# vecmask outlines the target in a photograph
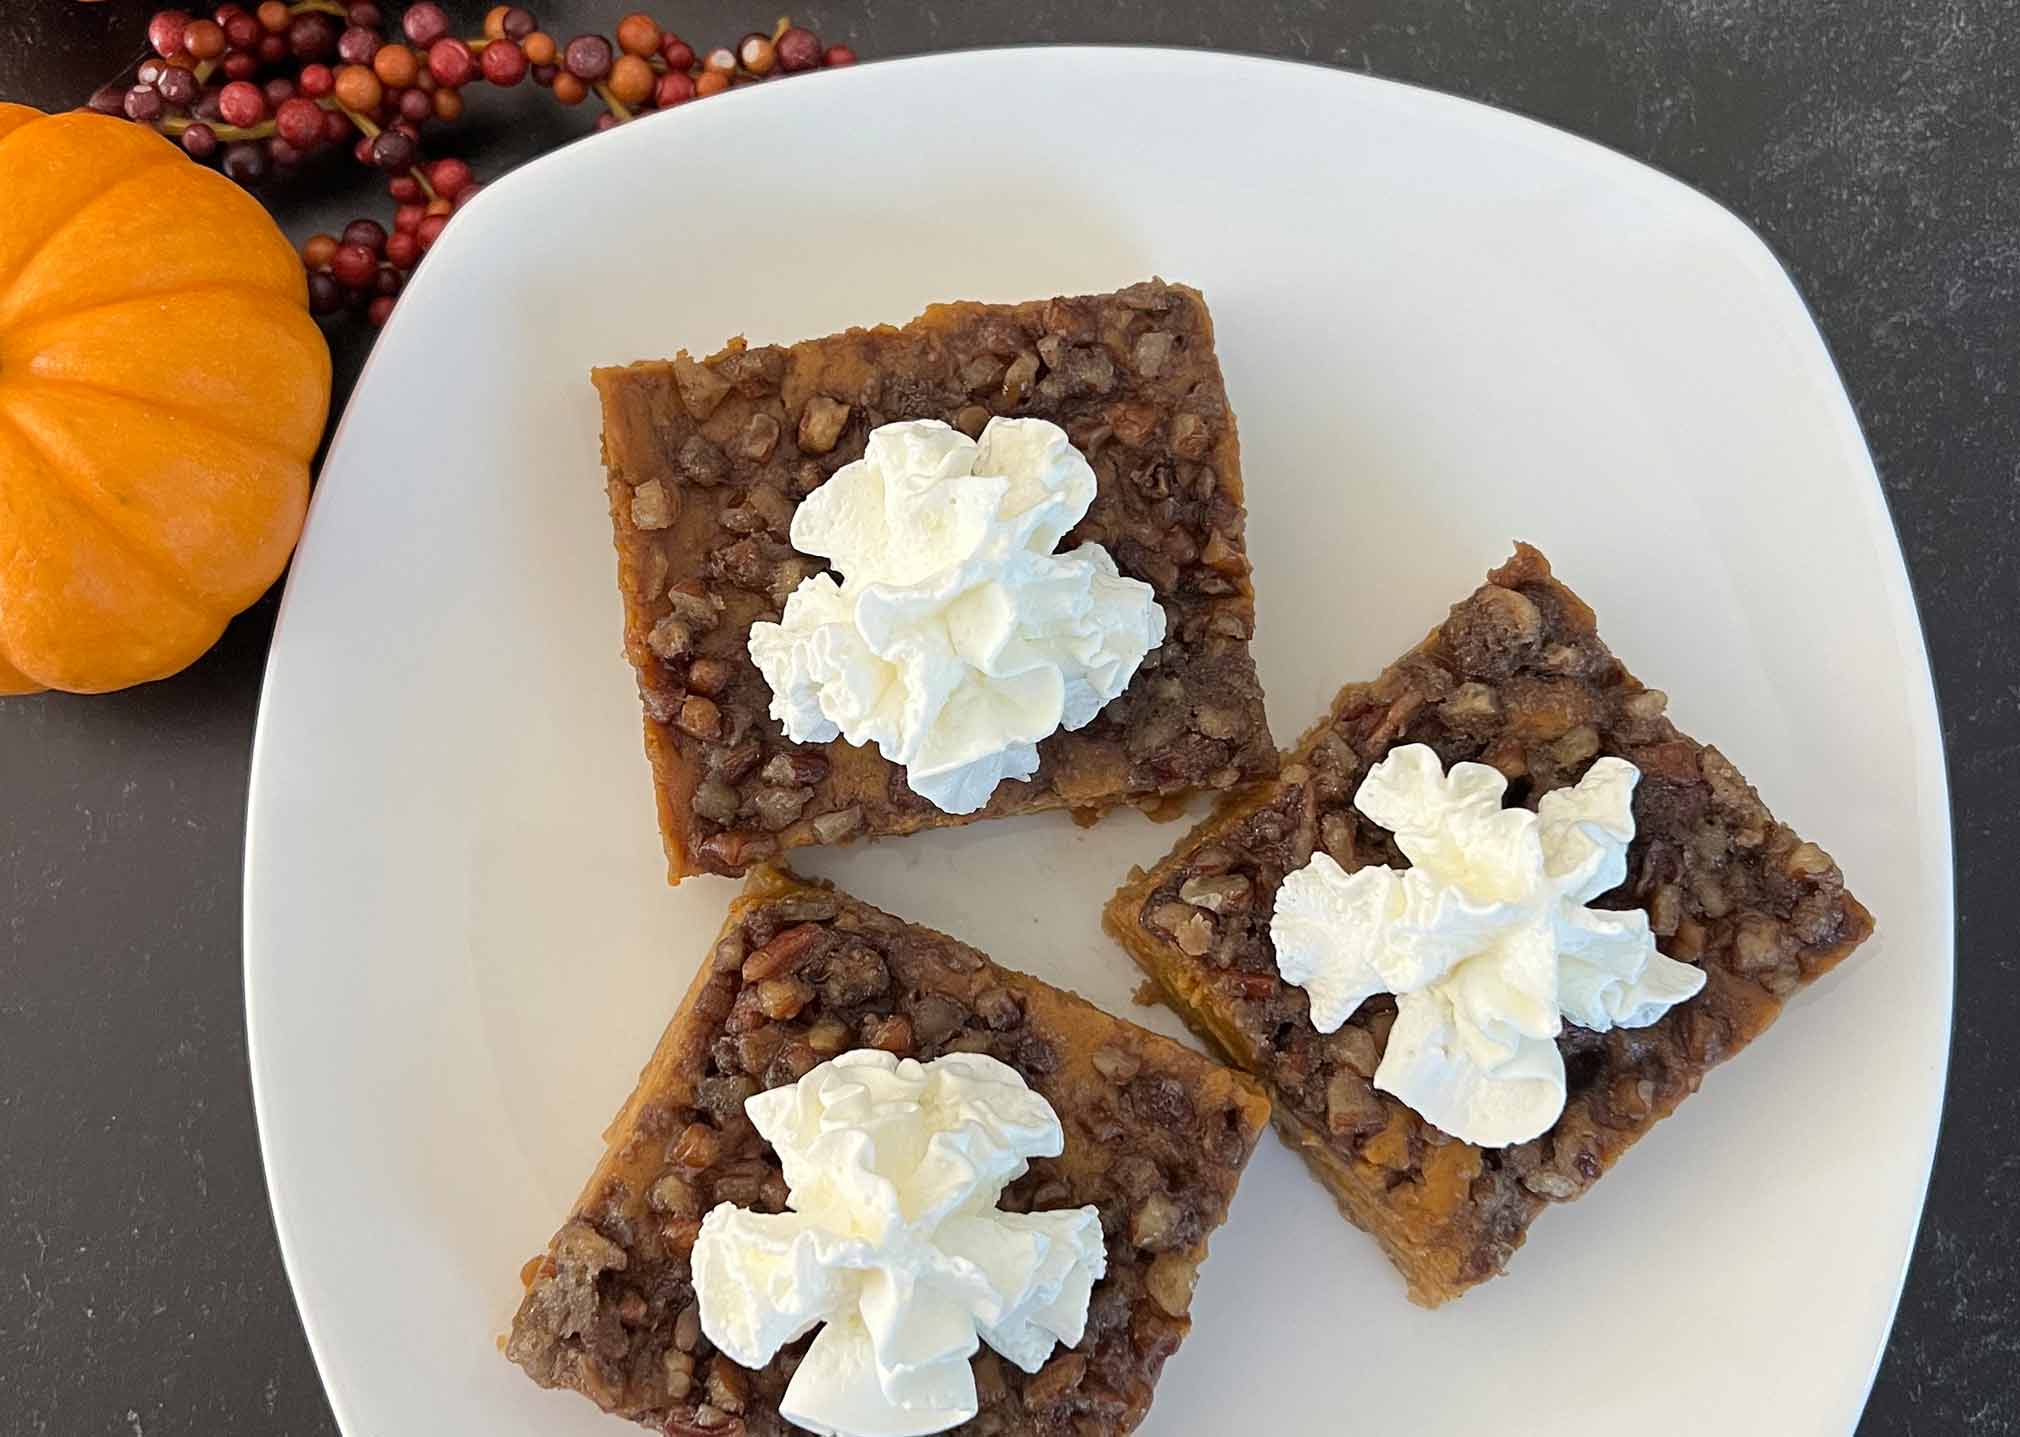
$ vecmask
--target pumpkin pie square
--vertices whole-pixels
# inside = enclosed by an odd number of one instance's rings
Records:
[[[1237,432],[1217,360],[1209,311],[1197,291],[1153,280],[1110,294],[1009,304],[937,304],[903,327],[879,326],[784,346],[732,342],[717,354],[595,370],[628,656],[635,670],[671,881],[699,872],[735,875],[795,847],[902,833],[1060,807],[1092,819],[1123,803],[1153,808],[1202,790],[1224,791],[1275,773],[1277,759],[1250,650],[1254,621]],[[1094,469],[1096,497],[1061,547],[1101,543],[1124,576],[1150,585],[1165,615],[1165,635],[1124,690],[1087,726],[1042,740],[1033,776],[1002,781],[979,812],[950,815],[913,791],[902,768],[868,745],[790,742],[770,711],[772,692],[747,650],[752,623],[779,620],[788,595],[827,565],[792,548],[788,535],[799,501],[863,453],[871,430],[900,420],[940,420],[973,437],[994,417],[1038,418],[1059,425]]]
[[[1542,553],[1523,546],[1379,679],[1343,687],[1325,715],[1286,756],[1278,780],[1228,802],[1149,872],[1136,872],[1106,908],[1106,925],[1190,1025],[1269,1090],[1276,1125],[1352,1222],[1374,1235],[1420,1304],[1437,1305],[1500,1273],[1546,1207],[1579,1198],[1629,1148],[1698,1088],[1706,1073],[1766,1031],[1790,996],[1841,962],[1872,933],[1873,922],[1828,854],[1779,821],[1721,751],[1679,731],[1665,714],[1666,696],[1638,681],[1601,641],[1593,611],[1554,576]],[[1389,835],[1352,806],[1361,779],[1396,746],[1428,744],[1442,763],[1484,762],[1509,779],[1508,802],[1533,809],[1544,795],[1576,783],[1597,758],[1614,755],[1640,769],[1626,882],[1591,906],[1645,911],[1661,953],[1701,969],[1705,986],[1649,1027],[1595,1032],[1566,1024],[1560,1037],[1569,1097],[1556,1124],[1536,1139],[1501,1149],[1478,1148],[1441,1132],[1372,1082],[1397,1011],[1390,995],[1376,995],[1331,1035],[1315,1030],[1306,991],[1281,980],[1269,927],[1283,879],[1323,852],[1348,871],[1370,864],[1409,866]]]
[[[1054,1108],[1065,1134],[1060,1156],[1035,1159],[1000,1199],[1010,1212],[1095,1206],[1105,1235],[1106,1273],[1094,1285],[1083,1339],[1030,1375],[984,1346],[972,1360],[981,1410],[964,1431],[1106,1437],[1131,1431],[1146,1415],[1161,1368],[1187,1335],[1194,1280],[1267,1117],[1268,1103],[1252,1079],[991,959],[955,939],[893,917],[835,890],[766,866],[754,870],[629,1099],[606,1133],[607,1151],[544,1253],[531,1261],[505,1353],[543,1387],[575,1389],[605,1410],[667,1433],[781,1437],[790,1429],[778,1406],[811,1332],[757,1371],[730,1362],[702,1333],[690,1260],[703,1215],[717,1202],[779,1213],[789,1194],[776,1155],[751,1124],[743,1105],[756,1092],[793,1083],[826,1058],[866,1046],[925,1061],[952,1053],[983,1053],[1010,1066]]]

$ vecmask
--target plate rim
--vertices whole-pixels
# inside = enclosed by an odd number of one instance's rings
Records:
[[[1698,185],[1610,144],[1522,111],[1419,82],[1348,69],[1316,60],[1179,45],[1029,42],[962,48],[875,60],[796,77],[795,93],[808,82],[848,85],[865,69],[882,75],[984,62],[1055,60],[1076,55],[1111,63],[1174,62],[1202,67],[1308,71],[1338,82],[1377,87],[1487,123],[1543,131],[1555,145],[1603,154],[1623,179],[1675,189],[1735,233],[1735,254],[1748,259],[1793,299],[1829,369],[1839,440],[1863,467],[1868,503],[1875,503],[1892,541],[1884,571],[1875,576],[1893,600],[1894,617],[1908,617],[1908,721],[1941,801],[1919,848],[1940,861],[1931,895],[1946,952],[1940,1008],[1944,1037],[1935,1065],[1932,1109],[1923,1135],[1913,1223],[1891,1283],[1885,1320],[1866,1365],[1853,1422],[1866,1406],[1889,1344],[1923,1224],[1947,1098],[1954,1044],[1957,947],[1954,800],[1925,617],[1907,570],[1904,540],[1840,364],[1788,265],[1752,224]],[[345,1437],[363,1431],[333,1370],[335,1359],[313,1306],[304,1297],[304,1275],[273,1158],[270,1117],[262,1076],[268,1061],[255,1018],[261,985],[254,937],[263,774],[273,760],[269,722],[277,654],[295,601],[298,571],[326,495],[322,477],[343,446],[356,400],[379,362],[385,336],[402,322],[401,306],[368,353],[330,437],[286,577],[263,670],[250,752],[241,867],[241,970],[244,993],[246,1063],[269,1213],[292,1296],[326,1402]],[[529,187],[530,177],[567,162],[580,145],[610,136],[590,132],[535,157],[486,185],[468,208],[495,208],[497,193]],[[712,99],[715,105],[780,103],[767,86],[751,86]],[[450,241],[447,252],[460,255],[463,246]]]

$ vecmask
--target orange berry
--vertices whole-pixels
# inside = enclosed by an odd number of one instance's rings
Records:
[[[333,259],[339,243],[335,237],[326,233],[319,233],[312,236],[302,244],[300,252],[305,267],[311,270],[320,270],[328,267]]]
[[[704,72],[720,74],[726,78],[735,73],[738,63],[736,53],[727,47],[718,47],[708,52],[703,61]]]
[[[506,5],[495,5],[487,11],[483,22],[482,33],[488,39],[501,39],[505,37],[504,18],[511,7]]]
[[[624,105],[635,105],[644,101],[652,92],[657,79],[649,64],[637,55],[628,53],[617,58],[606,82],[613,96]]]
[[[449,198],[439,197],[429,201],[425,207],[424,216],[445,216],[451,213],[453,209],[453,203]]]
[[[558,52],[555,40],[544,32],[536,31],[529,34],[519,43],[530,65],[547,65],[556,63]]]
[[[576,105],[586,98],[588,92],[587,84],[566,70],[562,70],[555,75],[552,91],[557,102],[567,106]]]
[[[727,73],[716,70],[708,70],[695,80],[695,96],[704,97],[723,92],[731,86]]]
[[[447,122],[452,122],[460,118],[464,110],[464,100],[459,90],[440,88],[433,95],[431,100],[433,112],[438,119]]]
[[[262,0],[255,13],[260,25],[269,33],[286,33],[293,17],[285,0]]]
[[[372,68],[362,65],[344,65],[337,70],[334,81],[334,94],[341,104],[355,111],[369,113],[378,109],[383,97],[383,86],[379,77]]]
[[[419,70],[419,60],[414,51],[405,44],[394,43],[381,46],[372,58],[372,68],[382,83],[388,87],[405,88],[415,84]]]
[[[752,74],[761,76],[769,74],[775,66],[776,60],[775,46],[771,39],[760,33],[752,32],[739,43],[737,54],[742,67]]]
[[[619,48],[626,53],[641,57],[649,56],[657,51],[661,38],[661,30],[655,21],[646,14],[635,12],[624,17],[617,26],[616,35]]]

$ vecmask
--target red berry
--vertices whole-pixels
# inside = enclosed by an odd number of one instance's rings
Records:
[[[257,45],[262,35],[262,28],[256,18],[249,13],[238,12],[220,24],[229,48],[240,50],[251,50]]]
[[[594,83],[609,73],[613,60],[612,48],[609,41],[600,36],[586,34],[577,36],[568,41],[563,53],[563,64],[568,72],[586,83]]]
[[[331,260],[331,272],[344,288],[356,290],[367,288],[374,282],[378,268],[378,260],[374,251],[360,244],[343,243],[339,245]]]
[[[265,146],[255,141],[238,141],[227,145],[224,150],[221,166],[227,177],[242,185],[254,185],[265,179],[268,173],[269,159]]]
[[[429,0],[423,2],[410,6],[405,12],[402,22],[403,30],[409,42],[416,47],[426,48],[449,33],[450,21],[441,5]]]
[[[183,52],[187,28],[191,22],[191,16],[185,11],[171,9],[158,12],[150,19],[148,27],[148,41],[157,54],[165,58]]]
[[[123,104],[125,114],[129,119],[142,123],[151,123],[160,118],[164,109],[162,98],[157,90],[149,85],[136,85],[127,91]]]
[[[299,163],[304,153],[277,134],[266,141],[270,159],[275,167],[283,169],[291,168]]]
[[[359,245],[377,254],[383,247],[388,233],[379,222],[368,218],[359,218],[349,222],[341,233],[339,245]]]
[[[271,110],[277,111],[280,105],[296,94],[295,84],[284,76],[277,76],[267,80],[262,88],[268,105]]]
[[[618,123],[616,115],[607,111],[597,116],[594,128],[596,132],[601,133],[612,128]]]
[[[857,59],[856,53],[847,45],[837,44],[828,47],[823,56],[824,65],[832,67],[850,65],[856,63]]]
[[[270,65],[279,65],[290,59],[292,52],[287,37],[283,35],[267,34],[262,37],[257,48],[257,58],[259,62]]]
[[[219,146],[215,131],[207,124],[198,121],[185,129],[181,136],[182,146],[191,157],[200,161],[210,158]]]
[[[420,203],[424,193],[418,181],[411,174],[403,174],[394,177],[388,181],[387,189],[390,196],[401,205]]]
[[[403,269],[410,269],[419,258],[420,250],[418,239],[413,230],[395,232],[388,239],[385,252],[387,261]]]
[[[400,94],[396,107],[401,117],[413,123],[418,124],[428,119],[434,112],[433,100],[429,94],[418,89],[407,89]],[[446,92],[437,91],[438,95]]]
[[[412,166],[418,156],[418,146],[413,136],[397,129],[385,129],[372,140],[371,161],[373,167],[394,172],[403,172]]]
[[[360,135],[354,143],[353,148],[353,155],[358,164],[368,168],[373,166],[373,153],[374,137]]]
[[[301,69],[297,82],[300,93],[313,99],[331,95],[334,84],[334,73],[330,66],[320,63],[310,63]]]
[[[402,287],[402,277],[397,269],[388,264],[382,264],[375,275],[372,288],[376,294],[387,296],[396,295]]]
[[[357,0],[348,7],[347,18],[350,25],[376,30],[383,26],[383,14],[378,5],[366,0]]]
[[[326,60],[334,53],[337,35],[336,29],[330,17],[319,12],[306,12],[296,15],[290,24],[286,39],[290,51],[295,58],[302,60]]]
[[[396,235],[413,232],[426,211],[420,203],[402,203],[396,207],[393,230]]]
[[[484,78],[493,85],[508,87],[516,85],[524,79],[528,69],[526,56],[518,44],[508,39],[498,39],[486,45],[480,56],[480,64]]]
[[[660,47],[660,54],[670,70],[686,71],[692,68],[695,62],[695,52],[689,44],[673,33],[669,32],[663,36]]]
[[[123,115],[125,95],[128,87],[111,81],[94,92],[87,104],[90,109],[98,113],[116,116]]]
[[[239,50],[225,55],[220,63],[221,72],[227,81],[250,81],[256,77],[260,66],[259,57]]]
[[[432,214],[423,218],[415,233],[420,249],[425,252],[430,249],[439,237],[451,216],[445,214]]]
[[[382,42],[377,33],[364,27],[352,26],[342,32],[337,42],[337,52],[340,59],[348,63],[370,65]]]
[[[181,48],[197,60],[214,59],[223,54],[227,47],[223,28],[213,20],[191,20],[184,29]]]
[[[428,169],[429,180],[438,195],[451,200],[465,188],[473,183],[473,174],[467,163],[458,158],[444,158],[434,162]]]
[[[226,123],[241,128],[247,128],[257,124],[266,116],[266,104],[264,93],[250,81],[232,81],[224,86],[219,96],[220,112]]]
[[[218,24],[222,25],[235,16],[246,12],[244,6],[231,0],[217,6],[213,12],[214,19]]]
[[[215,125],[222,123],[222,116],[218,104],[219,91],[215,89],[208,89],[201,93],[190,109],[192,118]]]
[[[477,62],[468,45],[458,38],[446,37],[434,42],[427,51],[427,67],[437,84],[453,88],[469,83],[477,74]]]
[[[663,109],[685,103],[695,97],[695,82],[684,70],[671,70],[657,78],[654,99],[656,107]]]
[[[166,104],[179,108],[185,107],[192,103],[200,92],[200,85],[191,71],[167,65],[153,84]]]
[[[458,192],[452,203],[454,210],[459,210],[476,197],[483,187],[480,183],[471,183]]]
[[[275,114],[276,130],[279,136],[298,149],[305,151],[312,149],[322,142],[324,134],[323,111],[311,99],[295,96],[284,100],[277,108]]]
[[[351,123],[341,111],[332,109],[322,112],[323,142],[332,145],[340,144],[350,137],[352,130]]]
[[[774,46],[778,67],[782,72],[797,73],[817,68],[821,62],[821,47],[818,37],[809,29],[799,26],[791,26],[781,33]]]
[[[308,275],[309,308],[313,314],[324,315],[336,312],[343,303],[342,289],[333,277],[326,273],[319,272]]]
[[[530,10],[520,6],[512,6],[507,9],[502,21],[502,29],[506,38],[516,41],[522,41],[538,29],[537,19]]]
[[[396,301],[392,295],[378,295],[371,300],[366,311],[368,322],[375,327],[382,327],[389,319]]]

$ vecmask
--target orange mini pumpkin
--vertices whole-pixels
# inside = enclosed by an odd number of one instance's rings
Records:
[[[50,115],[0,103],[0,695],[52,688],[96,693],[174,674],[211,647],[230,618],[254,602],[282,571],[302,526],[311,460],[328,410],[329,352],[306,308],[306,275],[293,249],[256,201],[146,127],[94,114]]]

